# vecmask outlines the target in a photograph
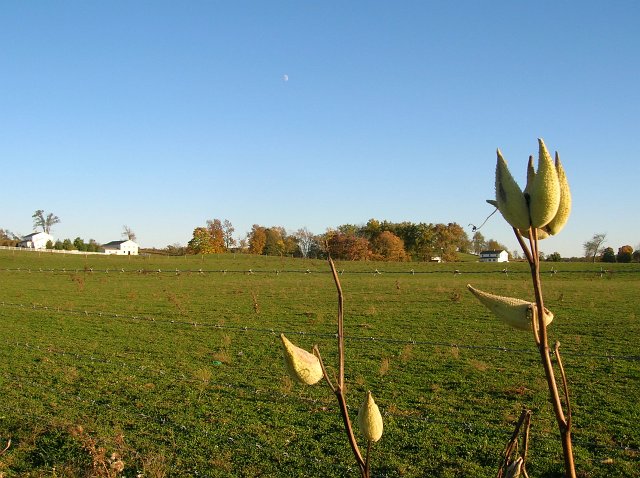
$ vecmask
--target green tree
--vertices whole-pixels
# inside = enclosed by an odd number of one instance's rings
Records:
[[[54,248],[54,243],[50,240],[49,239],[46,243],[45,248],[49,250],[55,249]]]
[[[593,236],[590,240],[583,243],[583,246],[585,254],[585,258],[590,259],[594,262],[596,261],[596,257],[603,251],[603,245],[606,239],[606,233],[598,233]]]
[[[63,245],[62,241],[58,239],[59,240],[56,240],[53,248],[56,250],[63,250]]]
[[[484,235],[480,231],[476,231],[473,236],[471,241],[472,245],[472,249],[475,254],[478,255],[486,249],[486,241]]]
[[[555,262],[559,262],[563,259],[562,258],[559,252],[555,252],[553,253],[548,255],[546,259],[548,261]]]
[[[45,218],[44,210],[36,210],[32,216],[33,220],[34,229],[37,230],[40,226],[44,232],[49,234],[53,225],[60,223],[59,217],[50,212]]]
[[[610,247],[608,247],[604,249],[602,256],[602,262],[613,263],[617,262],[616,261],[616,256],[614,250]]]
[[[632,253],[632,258],[633,262],[640,262],[640,249],[637,250]]]
[[[66,240],[65,238],[62,244],[64,250],[68,251],[75,250],[75,248],[72,241],[68,238]]]
[[[100,246],[95,239],[90,239],[88,243],[86,245],[86,251],[89,252],[97,252],[100,250]]]
[[[79,251],[85,251],[87,250],[87,246],[84,242],[84,240],[79,237],[76,237],[73,242],[74,247]]]
[[[616,257],[617,262],[622,263],[630,263],[632,259],[633,251],[633,247],[629,245],[626,245],[619,248]]]
[[[214,253],[214,245],[213,247],[211,236],[207,228],[202,227],[198,227],[194,229],[192,237],[188,244],[188,249],[189,253],[194,254],[209,254]]]
[[[268,255],[274,256],[283,255],[286,249],[285,245],[284,236],[286,234],[282,228],[276,227],[273,227],[265,229],[265,245],[263,250],[263,254]]]

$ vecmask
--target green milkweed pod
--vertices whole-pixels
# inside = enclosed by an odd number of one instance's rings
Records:
[[[497,160],[495,180],[496,200],[497,206],[506,221],[513,227],[519,229],[527,229],[530,224],[529,212],[526,199],[522,191],[509,171],[507,164],[502,155],[501,151],[497,149]]]
[[[285,364],[288,372],[291,377],[303,384],[312,385],[318,382],[323,376],[323,371],[319,359],[314,355],[301,348],[294,345],[282,333],[280,336],[284,349],[284,354]]]
[[[563,228],[567,221],[571,211],[572,200],[568,182],[565,171],[560,161],[559,155],[556,151],[555,158],[555,165],[560,187],[560,200],[557,212],[553,219],[544,227],[545,231],[552,235],[555,235]]]
[[[560,202],[560,185],[557,171],[542,139],[538,139],[539,145],[539,151],[538,168],[529,191],[529,210],[531,226],[538,228],[542,228],[554,219],[557,213]]]
[[[527,183],[525,188],[523,192],[526,198],[528,199],[532,183],[533,183],[536,174],[534,165],[533,156],[530,154],[527,167]]]
[[[381,438],[383,431],[383,422],[381,414],[372,396],[371,391],[368,391],[364,401],[359,409],[358,416],[358,425],[363,435],[367,441],[377,442]]]
[[[467,287],[478,299],[484,305],[500,319],[512,327],[522,330],[532,330],[532,319],[537,316],[537,307],[535,303],[515,298],[500,296],[488,293],[475,288],[467,283]],[[544,316],[544,321],[545,327],[551,323],[555,315],[545,307]]]
[[[546,231],[546,227],[543,229],[537,229],[537,234],[538,240],[543,240],[549,237],[551,235]],[[527,230],[518,230],[521,235],[527,238],[529,238],[529,229],[525,229]]]

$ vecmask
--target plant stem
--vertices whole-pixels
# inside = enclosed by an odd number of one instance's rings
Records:
[[[338,345],[339,369],[338,382],[336,386],[331,386],[337,398],[339,405],[349,443],[356,459],[360,471],[363,478],[369,478],[369,467],[368,452],[366,463],[363,458],[357,443],[350,420],[346,400],[344,394],[344,326],[343,299],[343,295],[338,275],[333,262],[331,258],[328,259],[338,294]],[[325,379],[331,384],[325,372]]]
[[[536,228],[529,228],[529,236],[531,248],[529,254],[517,230],[516,235],[522,246],[530,266],[537,309],[537,313],[539,340],[538,346],[550,394],[551,401],[560,432],[565,466],[565,478],[576,478],[571,439],[571,432],[569,424],[564,414],[550,356],[547,330],[544,321],[544,307],[540,275],[540,265],[537,230]]]

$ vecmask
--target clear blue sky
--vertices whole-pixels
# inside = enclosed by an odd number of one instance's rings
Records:
[[[254,223],[294,230],[304,226],[317,233],[344,223],[365,223],[370,217],[391,221],[481,223],[493,209],[484,200],[494,196],[495,149],[500,146],[518,182],[524,183],[527,156],[537,152],[536,137],[543,137],[551,150],[559,150],[572,188],[575,210],[562,233],[541,243],[542,251],[581,256],[582,242],[603,231],[610,247],[640,244],[640,220],[637,213],[640,176],[640,3],[636,1],[595,2],[365,1],[79,1],[47,2],[3,1],[0,17],[0,181],[2,188],[0,227],[22,234],[32,232],[32,214],[37,208],[57,214],[63,221],[52,230],[55,238],[94,238],[102,243],[120,238],[124,223],[135,231],[141,245],[161,247],[178,242],[186,245],[194,228],[213,218],[228,218],[242,237]],[[496,214],[480,232],[516,250],[517,244],[506,222]]]

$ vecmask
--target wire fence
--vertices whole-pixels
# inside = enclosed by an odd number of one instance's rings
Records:
[[[122,320],[144,321],[175,326],[209,329],[215,329],[236,332],[248,332],[265,335],[278,336],[282,333],[289,336],[303,336],[323,338],[335,338],[338,334],[286,329],[279,329],[263,327],[232,325],[165,318],[157,315],[147,314],[135,314],[99,311],[84,309],[76,309],[34,304],[28,304],[0,301],[0,306],[24,310],[46,311],[59,314]],[[460,349],[497,351],[503,353],[528,354],[536,354],[535,350],[494,345],[483,345],[424,340],[418,339],[365,335],[345,335],[345,341],[357,341],[376,342],[401,345],[416,345],[438,347],[450,347]],[[632,354],[587,353],[581,352],[563,351],[562,355],[569,356],[607,360],[640,361],[640,355]]]
[[[0,272],[43,273],[72,273],[139,274],[143,275],[158,274],[178,275],[183,274],[236,274],[249,275],[260,274],[264,275],[295,274],[305,275],[318,274],[324,275],[331,274],[331,270],[307,269],[204,269],[155,268],[151,269],[143,268],[128,269],[124,268],[100,268],[88,267],[80,268],[76,267],[64,268],[40,268],[18,267],[16,268],[0,268]],[[405,270],[377,269],[371,270],[353,270],[339,269],[338,274],[343,275],[450,275],[489,275],[530,274],[530,270],[521,270],[504,268],[500,270],[463,270],[457,269],[417,270],[413,269]],[[621,274],[625,275],[634,274],[640,274],[640,268],[610,270],[605,268],[597,270],[591,269],[567,270],[552,268],[541,273],[549,275],[564,274],[596,275],[601,277]]]

